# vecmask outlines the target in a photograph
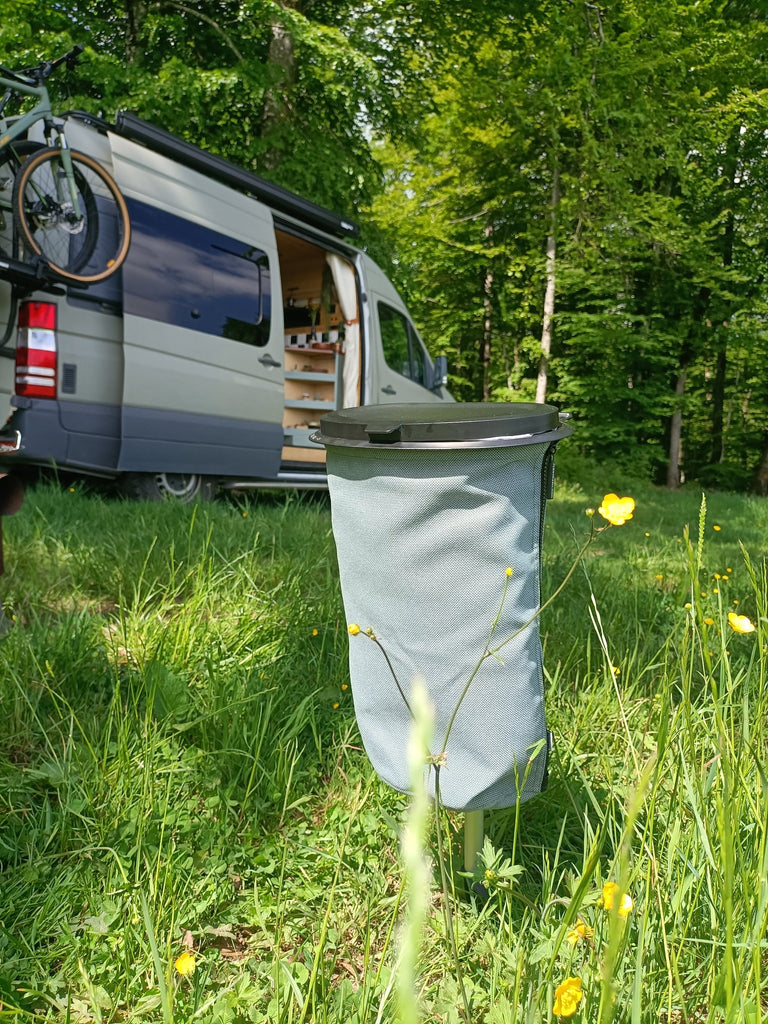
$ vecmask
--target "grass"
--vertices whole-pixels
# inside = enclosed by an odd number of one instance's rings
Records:
[[[359,743],[348,682],[347,645],[327,503],[288,495],[186,508],[123,503],[81,490],[38,486],[4,527],[6,564],[0,595],[15,625],[0,643],[0,1016],[15,1021],[303,1022],[358,1024],[398,1020],[398,926],[414,895],[406,891],[399,842],[408,802],[377,780]],[[557,986],[579,977],[583,992],[574,1021],[761,1022],[768,1013],[768,685],[767,504],[745,496],[710,494],[703,519],[698,491],[670,494],[637,485],[635,519],[600,535],[564,593],[543,617],[548,715],[556,740],[548,790],[527,804],[487,816],[487,842],[478,872],[490,893],[486,903],[456,893],[453,920],[472,1019],[480,1024],[552,1020]],[[422,908],[426,920],[415,970],[423,1021],[459,1021],[462,1002],[436,880]],[[547,515],[543,591],[551,593],[568,570],[588,525],[583,512],[603,495],[563,483]],[[633,908],[625,919],[599,905],[603,886],[611,879],[632,896]],[[448,849],[458,863],[463,816],[451,813],[441,822]],[[739,636],[726,623],[731,609],[752,617],[758,632]],[[195,973],[183,978],[173,963],[189,947],[196,953]]]

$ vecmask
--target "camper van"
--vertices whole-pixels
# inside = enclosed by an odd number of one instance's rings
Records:
[[[0,473],[19,465],[48,466],[118,481],[126,494],[151,500],[169,495],[183,501],[209,497],[220,488],[325,487],[325,450],[310,439],[325,411],[361,405],[429,401],[448,403],[445,359],[431,360],[396,289],[372,259],[349,242],[356,225],[132,115],[123,112],[112,125],[80,112],[65,116],[69,145],[95,158],[113,176],[127,204],[131,228],[130,252],[121,268],[104,280],[88,286],[18,272],[18,263],[0,258],[0,410]],[[100,239],[108,235],[109,209],[100,211]],[[0,230],[0,251],[9,252],[8,225]]]

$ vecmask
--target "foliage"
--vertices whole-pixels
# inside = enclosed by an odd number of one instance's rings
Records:
[[[768,419],[765,227],[768,198],[765,124],[768,69],[765,58],[768,21],[762,8],[739,2],[619,0],[604,5],[558,0],[488,0],[480,6],[448,0],[158,0],[0,1],[3,61],[17,65],[86,42],[86,58],[76,72],[53,79],[59,107],[86,107],[111,119],[121,106],[364,223],[364,245],[391,272],[407,297],[432,352],[449,355],[451,391],[461,400],[531,400],[541,371],[548,372],[547,398],[574,414],[581,451],[597,460],[618,459],[656,481],[685,479],[768,491]],[[554,341],[548,365],[542,363],[543,302],[547,281],[555,281]]]
[[[660,5],[633,1],[602,6],[548,2],[501,10],[490,4],[476,34],[466,25],[461,45],[433,67],[428,89],[433,106],[421,119],[422,142],[411,150],[383,150],[382,159],[391,169],[374,210],[398,250],[397,274],[430,340],[451,359],[453,389],[460,398],[531,398],[539,363],[547,236],[555,229],[557,290],[556,327],[548,394],[579,420],[579,444],[600,458],[640,458],[644,471],[654,477],[667,464],[670,417],[682,408],[684,470],[693,479],[703,466],[729,459],[750,475],[760,458],[768,419],[768,394],[751,373],[764,363],[766,348],[762,311],[763,256],[760,241],[764,205],[765,21],[731,5],[675,3]]]
[[[252,169],[341,212],[353,211],[376,181],[376,171],[370,157],[362,112],[372,101],[376,72],[367,57],[352,46],[320,5],[272,0],[232,0],[146,3],[141,0],[72,0],[54,5],[34,0],[25,0],[21,7],[11,0],[0,0],[3,62],[18,67],[60,54],[78,41],[87,47],[77,71],[51,79],[59,109],[81,107],[111,120],[119,109],[128,109],[194,143]],[[271,45],[277,33],[285,33],[291,41],[287,64],[279,65]]]
[[[360,746],[347,681],[347,643],[326,506],[293,495],[191,508],[136,504],[40,486],[5,526],[6,564],[1,597],[15,625],[0,644],[0,861],[0,987],[8,1020],[345,1021],[394,1020],[395,926],[404,907],[398,837],[408,801],[376,780]],[[712,493],[702,516],[697,492],[665,494],[641,486],[633,519],[592,552],[543,620],[549,722],[557,738],[547,791],[528,804],[488,816],[486,848],[477,872],[490,897],[483,903],[457,893],[454,909],[461,960],[474,1019],[483,1024],[549,1018],[557,989],[571,977],[583,980],[577,1018],[624,1021],[760,1019],[766,925],[766,629],[768,598],[764,564],[746,555],[761,550],[767,519],[762,500]],[[446,947],[441,907],[433,894],[417,966],[425,1020],[456,1019],[460,997]],[[588,531],[583,507],[603,494],[560,485],[545,530],[544,594],[552,593],[574,558],[576,536]],[[631,896],[632,910],[612,918],[603,893],[609,881]],[[457,861],[462,815],[451,814],[445,839]],[[757,625],[756,633],[735,633],[726,618],[734,608]],[[623,478],[609,465],[599,475],[623,494]],[[195,969],[184,976],[174,964],[193,949]]]

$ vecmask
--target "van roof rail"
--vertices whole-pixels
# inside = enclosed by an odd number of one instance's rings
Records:
[[[341,238],[357,236],[360,232],[357,224],[284,188],[176,136],[126,111],[118,111],[115,130],[122,136],[144,144],[156,151],[238,190],[249,193],[279,211],[302,219],[314,226]]]

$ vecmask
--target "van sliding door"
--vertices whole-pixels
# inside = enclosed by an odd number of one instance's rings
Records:
[[[272,273],[277,278],[277,259],[271,215],[263,205],[168,159],[119,137],[111,136],[116,179],[128,203],[132,226],[131,250],[123,268],[124,360],[122,435],[118,468],[125,471],[195,473],[223,476],[275,477],[280,465],[284,373],[281,302],[272,303]]]

